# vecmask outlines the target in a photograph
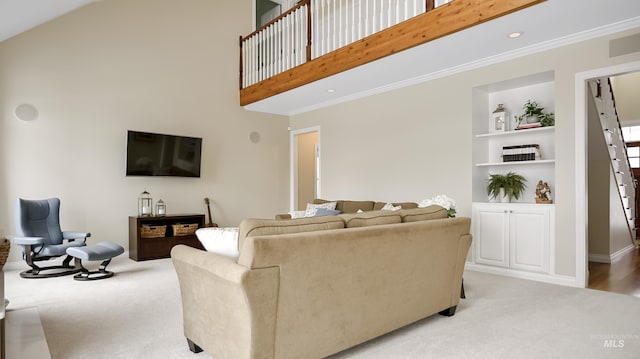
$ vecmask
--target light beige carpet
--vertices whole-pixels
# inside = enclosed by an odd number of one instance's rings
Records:
[[[353,358],[382,359],[461,358],[640,358],[640,298],[585,289],[578,289],[467,271],[464,276],[467,299],[462,300],[454,317],[433,316],[344,352],[334,355],[332,359]],[[118,273],[113,278],[92,282],[78,282],[69,277],[33,280],[21,279],[17,270],[5,271],[6,297],[11,301],[8,310],[38,306],[52,359],[117,358],[179,358],[206,359],[212,357],[205,353],[193,354],[188,350],[182,331],[182,317],[178,283],[171,261],[167,259],[142,262],[135,262],[123,256],[114,259],[109,268]]]

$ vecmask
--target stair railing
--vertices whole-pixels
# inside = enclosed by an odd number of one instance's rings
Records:
[[[602,127],[605,141],[608,146],[612,167],[614,171],[616,183],[625,214],[631,237],[636,245],[640,244],[635,235],[637,211],[635,196],[637,184],[628,156],[627,149],[622,133],[622,129],[617,112],[614,95],[610,79],[604,78],[591,81],[592,91],[598,113]]]

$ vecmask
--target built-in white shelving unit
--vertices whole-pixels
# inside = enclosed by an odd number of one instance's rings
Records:
[[[554,75],[552,71],[543,73],[473,88],[473,94],[473,180],[473,190],[472,194],[473,202],[490,202],[486,192],[487,181],[490,174],[513,171],[524,176],[527,180],[527,188],[523,196],[514,202],[521,203],[535,203],[535,189],[539,180],[546,182],[551,186],[552,192],[555,187],[555,126],[521,130],[514,130],[517,126],[515,117],[523,113],[522,106],[529,100],[534,101],[543,106],[546,112],[555,112],[555,96]],[[540,146],[541,158],[534,161],[508,162],[503,162],[502,155],[503,146],[527,145],[525,144],[536,144]],[[489,132],[493,112],[499,104],[503,104],[507,111],[507,131],[501,132]]]
[[[539,179],[549,184],[553,193],[555,186],[555,126],[518,130],[515,117],[524,112],[522,108],[527,101],[534,101],[544,108],[544,112],[555,112],[555,81],[553,72],[546,72],[485,85],[474,88],[472,97],[473,115],[472,159],[473,163],[472,177],[472,216],[473,248],[471,262],[466,264],[468,268],[482,271],[550,282],[554,282],[553,252],[555,245],[555,204],[535,204],[535,190]],[[490,175],[498,173],[505,174],[511,170],[527,178],[525,194],[511,203],[494,203],[488,197],[486,189]],[[535,160],[511,162],[503,162],[503,146],[539,145],[540,157]],[[506,131],[493,132],[489,129],[495,127],[493,112],[502,103],[507,110]]]

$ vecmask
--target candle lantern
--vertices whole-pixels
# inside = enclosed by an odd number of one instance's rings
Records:
[[[152,211],[153,205],[153,201],[151,196],[149,192],[145,189],[140,195],[138,199],[138,215],[142,217],[151,216],[153,215]]]
[[[507,130],[507,125],[508,115],[506,110],[502,104],[498,104],[498,106],[493,112],[491,117],[489,126],[490,132],[502,132]]]
[[[165,216],[166,214],[166,206],[165,202],[161,199],[160,198],[156,205],[156,215],[159,216]]]

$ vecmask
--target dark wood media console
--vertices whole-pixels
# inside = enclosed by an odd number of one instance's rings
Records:
[[[195,234],[179,235],[175,235],[173,229],[173,225],[180,224],[197,224],[199,229],[205,226],[205,214],[186,214],[182,215],[143,217],[129,216],[129,258],[138,261],[165,258],[169,258],[172,247],[179,244],[183,244],[189,246],[200,249],[204,249]],[[155,227],[162,226],[166,226],[166,230],[164,236],[156,238],[142,238],[142,226],[145,225]]]

